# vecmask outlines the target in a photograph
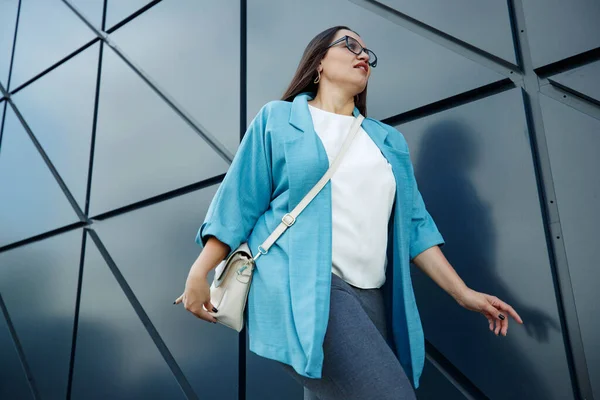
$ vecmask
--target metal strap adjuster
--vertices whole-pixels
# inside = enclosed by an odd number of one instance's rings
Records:
[[[286,226],[290,227],[294,224],[295,220],[296,220],[294,216],[288,213],[282,217],[282,221]]]
[[[258,248],[258,252],[253,258],[254,262],[255,261],[262,255],[264,255],[268,253],[268,250],[265,250],[262,245],[259,245]]]
[[[262,245],[260,245],[258,246],[259,254],[263,254],[264,255],[268,253],[268,251],[264,249]]]

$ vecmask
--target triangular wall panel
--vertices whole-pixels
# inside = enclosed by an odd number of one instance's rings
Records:
[[[496,56],[514,64],[517,64],[512,35],[508,6],[506,2],[498,1],[485,1],[457,0],[450,2],[443,0],[383,0],[382,3],[445,33]]]
[[[85,209],[86,190],[87,186],[96,85],[99,45],[95,44],[14,95],[13,100],[41,145],[81,208]]]
[[[240,129],[239,123],[240,63],[240,14],[238,2],[204,2],[193,0],[178,0],[174,1],[162,1],[113,33],[111,37],[123,51],[164,90],[205,129],[219,140],[231,153],[235,152],[239,143]],[[178,60],[173,62],[165,60]]]
[[[0,246],[18,241],[80,221],[67,198],[10,106],[6,112],[0,155],[0,218]]]
[[[184,395],[174,376],[132,307],[92,239],[88,235],[86,247],[75,361],[71,398],[100,399],[185,399]]]
[[[82,236],[82,230],[75,230],[5,252],[0,253],[0,290],[32,374],[37,390],[47,398],[66,398],[69,367],[72,346],[73,328]],[[5,375],[0,375],[1,383]]]
[[[600,60],[556,75],[549,78],[552,81],[571,89],[600,103]]]
[[[103,56],[102,75],[92,182],[90,213],[94,215],[219,175],[227,171],[228,165],[206,142],[198,133],[194,130],[111,50],[107,48]]]
[[[11,82],[11,88],[15,88],[57,62],[97,36],[60,0],[30,0],[21,2],[19,25]]]
[[[136,296],[194,389],[208,398],[232,399],[237,397],[238,367],[238,333],[220,324],[214,325],[198,319],[181,306],[173,306],[172,301],[181,294],[191,265],[198,256],[201,247],[193,241],[219,185],[213,186],[130,212],[123,215],[94,223],[95,229]],[[213,279],[211,270],[209,282]]]
[[[600,2],[595,0],[551,1],[543,0],[529,0],[521,2],[525,16],[527,29],[527,37],[531,51],[533,67],[537,68],[599,47],[600,43]]]

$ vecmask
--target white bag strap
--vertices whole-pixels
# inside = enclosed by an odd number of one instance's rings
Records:
[[[282,221],[266,240],[258,248],[259,251],[254,258],[255,261],[259,256],[268,252],[270,248],[287,229],[293,225],[299,215],[325,186],[334,174],[356,135],[365,117],[359,114],[351,126],[349,133],[335,159],[321,179],[315,185],[293,210],[282,217]]]

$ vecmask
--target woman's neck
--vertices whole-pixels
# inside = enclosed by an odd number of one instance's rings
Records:
[[[312,106],[316,107],[322,110],[338,114],[351,116],[353,113],[355,105],[353,96],[348,97],[347,95],[339,92],[319,90],[313,100],[307,102]]]

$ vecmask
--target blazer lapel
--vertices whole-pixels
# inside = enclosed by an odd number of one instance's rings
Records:
[[[412,166],[409,153],[397,149],[390,145],[388,140],[389,132],[374,121],[365,119],[362,125],[364,129],[378,147],[391,166],[396,182],[396,218],[405,218],[410,215],[412,204],[412,200],[413,190],[410,177],[412,176]],[[355,115],[359,111],[355,109]]]
[[[290,208],[294,208],[325,173],[329,167],[329,163],[326,152],[321,140],[315,132],[307,101],[310,95],[306,93],[297,95],[292,104],[289,123],[299,131],[296,135],[291,135],[290,139],[284,142],[284,149],[290,189],[289,198]]]

